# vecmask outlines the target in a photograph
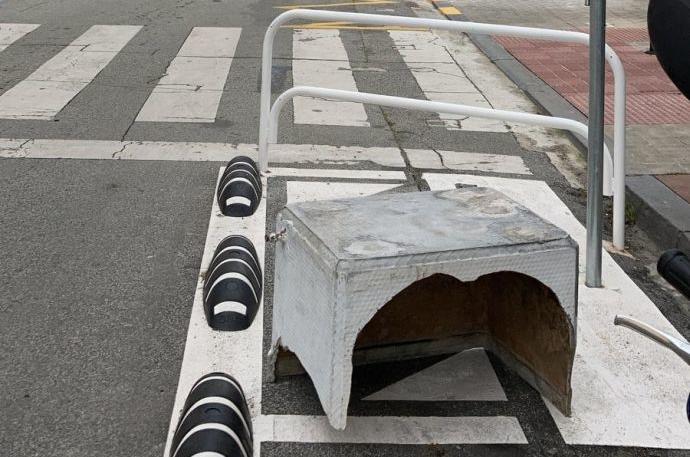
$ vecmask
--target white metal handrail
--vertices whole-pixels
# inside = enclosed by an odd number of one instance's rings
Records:
[[[549,128],[567,130],[588,139],[588,127],[583,123],[567,118],[548,116],[522,112],[502,110],[450,103],[368,93],[307,86],[295,86],[282,93],[275,101],[270,112],[270,123],[269,142],[273,143],[277,142],[277,136],[280,112],[288,101],[297,96],[301,96],[383,106],[402,109],[477,117],[481,118],[534,125]],[[609,154],[608,148],[604,144],[604,151]]]
[[[296,19],[319,21],[345,21],[359,24],[370,25],[424,28],[489,35],[507,36],[575,43],[589,45],[589,35],[581,32],[469,22],[357,13],[296,9],[281,14],[275,18],[267,28],[263,44],[261,93],[260,108],[261,113],[259,137],[259,165],[261,170],[266,170],[268,163],[268,145],[272,130],[270,114],[271,110],[272,64],[274,39],[280,27],[284,24]],[[624,246],[625,214],[625,107],[626,92],[625,76],[622,63],[612,48],[606,45],[606,59],[612,69],[614,77],[614,159],[608,153],[604,155],[604,194],[613,195],[613,245],[621,250]],[[520,113],[503,112],[513,115]]]

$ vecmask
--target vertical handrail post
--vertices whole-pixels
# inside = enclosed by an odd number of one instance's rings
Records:
[[[587,172],[588,180],[586,226],[587,231],[586,248],[586,286],[591,287],[601,287],[602,259],[602,235],[603,175],[604,117],[604,101],[605,79],[604,67],[605,61],[605,0],[592,0],[590,7],[590,31],[589,54],[590,77],[589,92],[589,111],[588,168]]]
[[[259,171],[263,173],[268,169],[268,147],[269,123],[269,116],[271,101],[272,77],[273,44],[278,26],[275,19],[268,27],[264,37],[262,56],[261,84],[260,101],[260,122],[258,152]]]
[[[621,250],[625,249],[625,161],[626,139],[626,79],[622,62],[616,53],[607,45],[605,49],[607,60],[612,70],[614,78],[614,119],[613,184],[613,220],[612,241],[615,248]]]

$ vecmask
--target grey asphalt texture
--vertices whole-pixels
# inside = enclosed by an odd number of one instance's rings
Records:
[[[161,456],[171,410],[207,225],[212,191],[209,186],[217,174],[217,167],[207,163],[95,161],[3,160],[0,166],[0,191],[4,196],[0,203],[0,249],[3,258],[1,267],[0,328],[0,440],[3,456],[62,455]]]
[[[171,412],[219,163],[0,159],[0,455],[9,457],[40,456],[162,456]],[[120,52],[109,66],[60,113],[55,121],[0,120],[0,137],[256,143],[258,135],[259,70],[262,35],[283,2],[211,0],[63,0],[6,0],[0,3],[0,22],[38,23],[43,26],[0,53],[0,94],[24,78],[93,24],[144,25],[142,31]],[[418,365],[376,366],[356,371],[353,411],[359,414],[496,414],[500,412],[517,416],[531,443],[527,446],[392,446],[271,443],[262,445],[263,456],[407,455],[414,456],[473,455],[649,455],[649,450],[565,446],[539,396],[492,358],[510,401],[503,412],[496,406],[459,404],[395,405],[385,401],[369,407],[359,400],[368,390],[403,377]],[[430,148],[521,155],[537,179],[546,180],[580,220],[584,221],[584,193],[571,188],[543,154],[524,151],[510,133],[451,132],[426,125],[427,115],[397,110],[366,107],[373,128],[292,126],[291,109],[283,110],[280,138],[281,142]],[[133,123],[138,112],[187,35],[194,26],[242,27],[243,31],[215,124]],[[388,70],[353,72],[360,90],[421,98],[421,92],[385,32],[342,31],[343,40],[353,66]],[[631,230],[630,244],[639,260],[617,258],[687,337],[690,330],[681,303],[646,278],[645,268],[656,253],[641,233]],[[264,414],[321,414],[308,378],[299,377],[264,386]],[[291,86],[291,38],[287,29],[280,32],[274,64],[274,94]],[[426,189],[419,170],[406,167],[407,190]],[[409,16],[413,2],[382,6]],[[266,267],[266,296],[272,291],[270,247]],[[267,220],[269,227],[283,195],[274,195]],[[266,317],[270,324],[270,302],[267,298]],[[660,450],[657,455],[682,455]]]

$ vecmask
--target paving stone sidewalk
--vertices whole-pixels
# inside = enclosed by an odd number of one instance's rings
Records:
[[[607,43],[612,46],[623,62],[627,81],[627,161],[626,166],[628,198],[635,222],[651,236],[662,249],[673,247],[690,250],[690,101],[684,98],[664,73],[655,56],[648,54],[649,40],[646,23],[647,0],[614,0],[607,3]],[[588,49],[582,45],[505,37],[473,37],[480,48],[546,111],[556,115],[586,120],[588,91]],[[579,0],[554,1],[499,0],[489,3],[473,0],[456,0],[451,3],[461,14],[446,14],[449,19],[584,31],[588,30],[589,9]],[[613,76],[607,69],[606,106],[606,132],[612,137],[613,109]]]

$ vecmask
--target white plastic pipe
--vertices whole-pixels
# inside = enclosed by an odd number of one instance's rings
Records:
[[[468,33],[502,36],[512,36],[524,38],[577,43],[589,46],[589,35],[581,32],[469,22],[450,21],[445,20],[331,11],[296,9],[281,14],[275,18],[267,28],[263,42],[259,145],[259,166],[262,171],[266,170],[268,163],[268,149],[270,125],[273,45],[277,32],[282,25],[297,19],[323,22],[334,21],[343,21],[366,25],[391,26],[434,29]],[[614,108],[614,159],[607,153],[604,159],[604,195],[614,195],[613,225],[613,243],[616,248],[623,249],[624,245],[625,213],[625,102],[626,98],[624,69],[620,60],[613,49],[606,45],[606,58],[612,69],[615,81]]]

